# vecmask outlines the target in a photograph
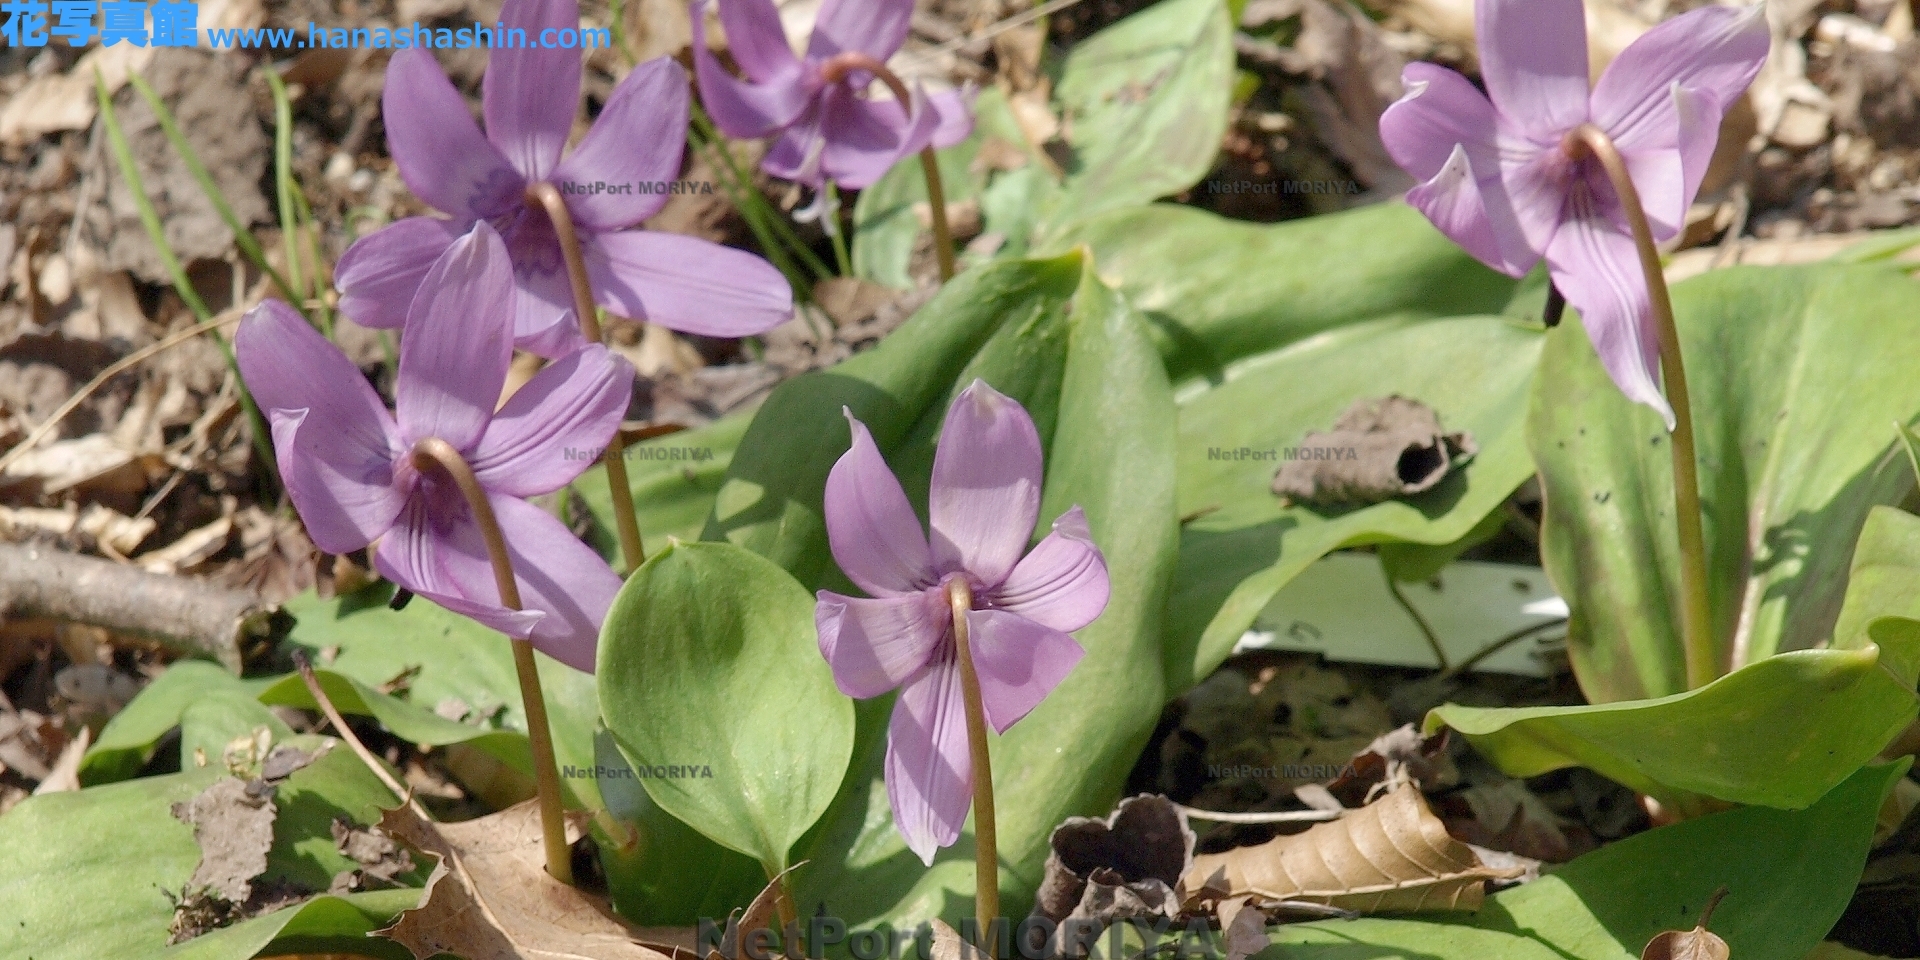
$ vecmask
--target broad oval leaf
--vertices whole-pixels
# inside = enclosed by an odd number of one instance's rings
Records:
[[[814,630],[814,598],[784,570],[754,553],[725,543],[671,543],[632,575],[615,600],[602,631],[597,674],[601,705],[607,724],[656,804],[721,845],[757,859],[773,875],[786,869],[791,847],[821,815],[841,784],[853,746],[854,718],[851,702],[835,688],[830,670],[819,653]]]
[[[1476,262],[1404,203],[1383,203],[1336,214],[1274,224],[1245,223],[1190,207],[1167,204],[1113,211],[1080,221],[1058,238],[1056,246],[1088,245],[1103,281],[1120,290],[1148,319],[1174,381],[1202,375],[1218,380],[1231,364],[1344,325],[1390,317],[1412,319],[1500,312],[1514,294],[1516,282]]]
[[[1810,648],[1830,635],[1841,605],[1852,548],[1873,505],[1897,503],[1915,485],[1911,469],[1892,449],[1897,430],[1920,414],[1920,383],[1910,359],[1920,355],[1920,285],[1885,267],[1823,265],[1719,270],[1675,285],[1673,297],[1692,401],[1705,512],[1710,603],[1719,662],[1731,668],[1760,661],[1779,651]],[[1571,317],[1549,339],[1528,420],[1528,441],[1541,470],[1546,506],[1542,553],[1549,575],[1572,609],[1569,648],[1582,689],[1595,703],[1665,696],[1685,689],[1684,660],[1677,633],[1677,559],[1668,437],[1656,413],[1626,400],[1606,375],[1579,323]]]

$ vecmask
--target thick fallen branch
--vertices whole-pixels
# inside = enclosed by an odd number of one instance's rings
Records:
[[[101,560],[43,547],[0,544],[0,620],[46,618],[83,623],[148,638],[181,655],[210,657],[237,674],[241,671],[243,643],[251,638],[269,636],[282,620],[278,606],[265,603],[252,593],[221,588],[190,579],[159,575]]]

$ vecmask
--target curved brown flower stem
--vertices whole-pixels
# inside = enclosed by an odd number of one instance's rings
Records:
[[[1667,286],[1644,208],[1624,161],[1609,136],[1592,124],[1583,124],[1567,135],[1566,146],[1575,160],[1591,155],[1604,169],[1626,214],[1648,287],[1649,298],[1657,330],[1659,354],[1666,396],[1677,420],[1670,440],[1680,562],[1682,635],[1688,690],[1702,687],[1725,672],[1716,649],[1709,608],[1706,557],[1693,422],[1680,345]]]
[[[955,273],[955,258],[951,230],[948,222],[943,184],[934,147],[928,146],[920,151],[920,160],[926,184],[934,243],[942,281],[950,280]],[[912,99],[902,80],[878,59],[859,51],[844,51],[828,59],[821,67],[822,78],[829,83],[840,82],[850,71],[861,70],[870,73],[887,86],[906,113],[911,114]]]
[[[964,580],[955,578],[945,586],[952,615],[957,658],[960,671],[971,762],[976,856],[976,913],[980,934],[987,942],[977,945],[991,957],[996,946],[993,923],[999,912],[997,841],[989,746],[981,689],[971,651],[967,615],[972,605],[971,589]]]
[[[571,854],[566,838],[561,789],[546,708],[531,642],[510,637],[526,715],[540,809],[548,872],[560,882],[572,885]],[[412,465],[423,473],[437,471],[452,481],[463,495],[482,534],[503,606],[510,610],[521,610],[521,600],[504,537],[486,494],[463,457],[451,445],[434,437],[416,442],[411,452]]]
[[[531,183],[526,189],[526,201],[541,207],[547,215],[559,240],[582,333],[590,343],[603,343],[603,332],[598,321],[589,279],[578,235],[568,210],[558,190],[550,182]],[[609,440],[603,458],[607,470],[617,532],[627,573],[637,569],[645,560],[644,547],[637,521],[625,461],[623,436],[617,431]]]

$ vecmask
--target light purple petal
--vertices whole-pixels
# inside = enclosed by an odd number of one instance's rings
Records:
[[[817,104],[803,113],[776,138],[761,164],[761,169],[772,176],[800,183],[818,189],[824,184],[825,178],[821,168],[821,156],[825,147],[820,121],[821,111]]]
[[[589,274],[599,303],[620,315],[684,332],[719,337],[741,337],[765,332],[793,317],[792,288],[777,269],[755,254],[692,237],[662,232],[634,230],[598,234],[586,249]]]
[[[820,651],[832,669],[836,685],[845,695],[864,700],[894,689],[925,667],[949,632],[951,615],[942,590],[931,588],[902,596],[877,599],[854,598],[819,590],[816,608],[816,624]]]
[[[521,598],[522,612],[508,611],[503,605],[479,529],[463,501],[447,491],[443,480],[441,490],[411,499],[401,525],[381,543],[375,566],[391,580],[488,626],[531,641],[539,650],[574,668],[591,673],[594,669],[598,630],[622,582],[598,555],[571,534],[558,520],[520,499],[498,496],[488,498],[503,534]]]
[[[1671,237],[1684,223],[1685,212],[1696,194],[1715,146],[1723,113],[1745,90],[1764,64],[1771,38],[1762,5],[1743,9],[1705,7],[1661,23],[1627,47],[1604,72],[1592,95],[1593,121],[1608,133],[1634,169],[1634,178],[1659,238]]]
[[[334,283],[340,296],[338,309],[354,322],[370,328],[391,329],[402,327],[407,309],[430,267],[453,241],[470,229],[471,221],[453,221],[431,217],[407,217],[354,242],[336,263]]]
[[[1070,635],[1008,612],[976,609],[968,614],[970,645],[981,690],[984,713],[996,732],[1003,733],[1037,706],[1069,674],[1085,654],[1083,649]]]
[[[765,136],[794,122],[806,108],[813,95],[816,84],[808,83],[798,66],[769,75],[755,76],[744,59],[742,65],[759,83],[743,81],[729,74],[706,45],[703,9],[696,6],[692,20],[692,52],[703,105],[720,130],[733,137],[745,139]],[[735,39],[730,19],[728,25],[730,43]],[[736,59],[743,55],[740,49],[735,48]],[[725,19],[727,6],[723,4],[722,15]],[[783,33],[779,45],[786,46]]]
[[[410,309],[402,341],[395,389],[397,418],[402,439],[409,448],[426,437],[437,437],[465,454],[480,437],[498,402],[512,355],[511,318],[513,279],[504,244],[490,226],[483,222],[453,244],[429,271]]]
[[[974,126],[973,105],[975,92],[970,86],[963,90],[942,90],[926,94],[926,105],[938,115],[939,120],[930,142],[937,149],[944,149],[965,140],[972,132]]]
[[[504,213],[518,203],[526,181],[480,131],[461,96],[427,50],[415,48],[397,51],[388,62],[382,104],[389,150],[408,189],[433,207],[458,217],[490,217]]]
[[[1402,72],[1406,93],[1383,113],[1379,126],[1383,143],[1399,165],[1423,183],[1408,193],[1408,201],[1424,212],[1446,234],[1488,265],[1514,276],[1524,275],[1539,259],[1539,248],[1531,245],[1503,180],[1503,156],[1534,157],[1541,149],[1509,137],[1509,150],[1503,150],[1495,111],[1489,101],[1459,74],[1430,64],[1413,63]],[[1556,198],[1536,198],[1529,219],[1557,223],[1559,204]]]
[[[583,58],[579,50],[540,46],[542,30],[574,30],[581,26],[577,0],[510,0],[502,6],[502,24],[506,31],[525,30],[528,46],[493,48],[482,82],[483,109],[489,138],[518,172],[529,181],[547,180],[560,158],[579,107]]]
[[[472,453],[471,465],[482,486],[493,492],[516,497],[538,496],[561,488],[592,466],[619,426],[630,403],[635,373],[629,362],[594,343],[546,367],[519,389],[492,419]]]
[[[1589,63],[1582,0],[1479,0],[1475,3],[1477,44],[1486,88],[1504,123],[1541,146],[1555,143],[1569,130],[1588,119]]]
[[[404,505],[404,496],[394,487],[394,461],[400,446],[395,427],[380,398],[354,364],[289,307],[277,300],[266,300],[242,321],[233,344],[244,382],[270,423],[280,474],[312,540],[324,551],[340,555],[364,547],[392,525]]]
[[[906,39],[914,0],[826,0],[821,6],[807,52],[809,59],[824,59],[844,51],[860,51],[884,63],[900,49]]]
[[[1104,557],[1092,540],[1083,511],[1076,505],[1054,522],[1052,532],[1021,560],[1002,584],[988,594],[992,608],[1007,611],[1054,630],[1071,633],[1095,621],[1109,600],[1110,584]]]
[[[1656,243],[1671,238],[1683,228],[1693,192],[1698,189],[1698,179],[1690,180],[1685,156],[1680,149],[1642,148],[1622,156],[1648,219]],[[1703,175],[1717,135],[1719,112],[1709,104],[1702,104],[1700,95],[1675,87],[1672,91],[1677,125],[1691,133],[1703,135],[1707,148],[1693,172],[1696,178]],[[1702,106],[1713,115],[1711,128],[1702,128]]]
[[[869,186],[905,157],[925,149],[942,123],[941,114],[927,107],[924,98],[916,92],[911,118],[904,112],[901,104],[892,100],[869,100],[855,95],[842,83],[828,89],[822,103],[822,129],[826,140],[820,164],[825,175],[845,187],[859,189]]]
[[[963,570],[976,580],[975,589],[992,589],[1005,580],[1025,551],[1037,518],[1043,471],[1043,455],[1038,432],[1022,405],[977,379],[958,396],[949,409],[937,445],[930,487],[931,547],[935,572],[942,575]]]
[[[560,520],[527,502],[511,497],[489,496],[508,545],[525,608],[544,610],[550,615],[535,627],[530,639],[538,649],[562,663],[589,674],[595,671],[597,643],[602,625],[623,581],[596,552],[578,539]]]
[[[926,538],[897,478],[892,473],[864,425],[843,409],[851,430],[851,445],[831,470],[825,486],[823,507],[831,552],[849,579],[868,593],[880,597],[894,597],[921,592],[936,583]]]
[[[424,495],[411,498],[398,524],[382,539],[374,557],[374,565],[384,578],[451,611],[516,639],[528,639],[546,614],[539,609],[510,610],[501,605],[497,589],[491,586],[491,567],[481,546],[479,555],[459,549],[450,533],[437,529]],[[469,528],[470,534],[457,540],[478,546],[479,539],[470,519],[463,514],[459,521]]]
[[[891,714],[884,774],[896,827],[914,853],[930,866],[938,849],[954,844],[963,829],[971,802],[972,774],[960,680],[956,662],[949,655],[936,660],[903,687]]]
[[[1546,253],[1553,281],[1572,307],[1577,309],[1600,360],[1626,398],[1652,407],[1661,414],[1669,430],[1675,426],[1675,416],[1656,383],[1659,366],[1657,335],[1653,325],[1645,280],[1632,237],[1613,215],[1618,205],[1610,196],[1596,197],[1593,185],[1575,189],[1569,203],[1569,216]]]
[[[578,325],[570,282],[557,236],[543,212],[528,209],[516,218],[504,237],[513,266],[516,289],[513,326],[515,346],[547,358],[560,357],[584,344]],[[581,239],[584,245],[591,250],[591,237]]]
[[[1501,233],[1490,211],[1465,147],[1456,144],[1451,158],[1432,179],[1409,190],[1406,201],[1420,211],[1444,234],[1481,262],[1516,277],[1524,275],[1539,259],[1527,250],[1526,242],[1516,226],[1509,227],[1508,244],[1520,252],[1512,258],[1503,247]]]
[[[1674,84],[1705,95],[1724,109],[1745,91],[1765,62],[1769,49],[1770,33],[1762,4],[1744,8],[1706,6],[1658,24],[1633,42],[1610,63],[1595,86],[1591,97],[1593,120],[1626,151],[1644,145],[1675,146],[1670,90]]]
[[[790,45],[776,6],[771,0],[725,0],[719,4],[718,14],[725,31],[729,51],[747,77],[759,84],[767,84],[779,79],[790,79],[800,71],[801,65]],[[696,5],[694,13],[696,20],[704,19],[705,6],[703,2]],[[705,45],[703,36],[696,50]]]
[[[1378,126],[1383,144],[1398,165],[1420,182],[1433,179],[1447,163],[1458,146],[1465,146],[1470,157],[1479,157],[1489,173],[1497,168],[1498,133],[1495,112],[1487,98],[1459,73],[1429,63],[1417,62],[1406,65],[1401,79],[1406,92],[1383,112]]]
[[[1512,137],[1503,137],[1498,176],[1491,177],[1475,168],[1482,198],[1489,201],[1489,212],[1499,209],[1495,198],[1503,198],[1522,240],[1520,244],[1506,244],[1510,261],[1515,255],[1514,247],[1524,247],[1529,265],[1547,249],[1560,225],[1567,202],[1568,158],[1559,144],[1543,148]]]
[[[570,185],[573,189],[561,193],[578,229],[596,232],[621,228],[651,217],[665,204],[668,194],[646,189],[649,185],[671,181],[679,174],[688,126],[688,83],[684,71],[669,58],[661,57],[635,67],[615,89],[587,134],[554,172],[554,183]]]

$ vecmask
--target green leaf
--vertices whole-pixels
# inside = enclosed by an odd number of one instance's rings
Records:
[[[1186,206],[1160,205],[1116,211],[1076,223],[1053,246],[1089,245],[1102,280],[1119,289],[1150,321],[1175,382],[1200,374],[1218,380],[1233,362],[1356,322],[1390,317],[1419,318],[1500,312],[1514,291],[1516,282],[1479,264],[1437,231],[1416,211],[1402,203],[1383,203],[1341,213],[1270,225],[1244,223]]]
[[[1723,884],[1730,891],[1712,916],[1711,927],[1741,960],[1804,960],[1844,912],[1862,872],[1882,800],[1907,767],[1905,762],[1858,771],[1808,810],[1796,811],[1750,808],[1721,813],[1649,831],[1603,847],[1534,881],[1493,895],[1477,914],[1455,920],[1362,919],[1279,926],[1270,937],[1278,947],[1257,955],[1268,960],[1295,955],[1397,960],[1633,960],[1656,932],[1690,928],[1707,898]]]
[[[1897,503],[1915,484],[1911,470],[1892,446],[1889,424],[1911,422],[1920,410],[1920,382],[1907,359],[1920,351],[1920,287],[1884,266],[1821,266],[1718,270],[1679,284],[1672,290],[1692,398],[1705,512],[1710,602],[1719,662],[1750,665],[1779,651],[1809,648],[1830,635],[1840,606],[1851,549],[1873,505]],[[1542,475],[1547,509],[1543,535],[1544,565],[1573,612],[1568,645],[1582,689],[1595,703],[1657,697],[1684,690],[1684,663],[1673,606],[1678,580],[1668,439],[1657,413],[1627,401],[1607,377],[1579,323],[1571,319],[1550,335],[1529,417],[1528,438]]]
[[[411,960],[411,954],[397,943],[367,935],[392,923],[400,914],[418,905],[422,891],[411,888],[358,893],[344,896],[324,896],[197,937],[156,954],[152,960],[249,960],[257,956],[344,954],[375,957],[381,960]]]
[[[521,772],[531,773],[524,718],[510,644],[504,636],[418,597],[402,611],[390,610],[378,590],[324,601],[310,592],[288,602],[284,608],[299,620],[286,642],[304,649],[316,664],[324,664],[322,684],[341,709],[373,715],[403,737],[427,744],[469,742]],[[593,677],[560,664],[541,654],[537,658],[559,765],[591,766],[598,708]],[[447,699],[457,699],[479,713],[499,709],[491,727],[457,723],[433,714],[433,709]],[[290,675],[262,694],[263,702],[303,707],[313,704],[299,678]],[[584,805],[598,806],[598,792],[592,779],[567,779],[563,783]],[[376,688],[405,676],[407,701],[378,693]]]
[[[1222,0],[1163,0],[1073,46],[1066,59],[1056,91],[1062,127],[1072,149],[1055,223],[1040,227],[1043,234],[1087,215],[1147,203],[1194,186],[1211,168],[1227,126],[1235,58],[1232,45],[1233,25]]]
[[[1183,519],[1180,556],[1169,606],[1165,667],[1171,692],[1186,690],[1216,668],[1281,587],[1318,558],[1343,547],[1400,540],[1440,546],[1467,536],[1533,472],[1522,437],[1522,411],[1542,341],[1541,335],[1502,317],[1480,316],[1416,322],[1389,320],[1351,326],[1244,360],[1219,385],[1195,384],[1180,397],[1179,508]],[[1477,456],[1435,488],[1417,496],[1365,506],[1326,508],[1284,504],[1269,489],[1282,455],[1312,430],[1326,430],[1353,401],[1399,393],[1435,408],[1447,429],[1470,431],[1480,447]]]
[[[269,680],[241,680],[213,663],[182,659],[168,668],[107,723],[82,760],[78,775],[82,785],[93,786],[130,779],[153,757],[158,742],[171,730],[179,725],[188,707],[201,700],[236,695],[257,698],[258,693],[273,683]],[[218,760],[218,753],[211,753],[209,758]],[[190,746],[183,752],[191,758]]]
[[[1044,525],[1076,503],[1083,508],[1112,573],[1112,599],[1100,619],[1076,635],[1088,654],[1061,686],[1027,718],[991,742],[1005,913],[1020,916],[1039,882],[1050,832],[1066,816],[1103,814],[1117,800],[1128,771],[1149,736],[1165,694],[1157,668],[1160,620],[1175,543],[1173,507],[1173,409],[1163,370],[1137,315],[1088,272],[1080,282],[1069,311],[1057,318],[1002,328],[1002,343],[986,351],[996,360],[968,369],[1029,407],[1049,450],[1040,521]],[[941,853],[930,871],[905,847],[891,819],[881,768],[890,701],[883,698],[861,703],[853,773],[805,853],[810,863],[797,875],[796,898],[862,926],[883,922],[904,929],[934,916],[965,915],[974,889],[971,833]],[[909,491],[925,489],[926,454],[907,449],[894,459],[920,465],[903,471]],[[1064,322],[1068,340],[1063,355],[1052,346]],[[1051,374],[1043,357],[1061,355],[1065,365]],[[950,381],[942,391],[950,395],[966,384]]]
[[[785,871],[792,846],[823,813],[843,779],[854,739],[854,712],[850,701],[837,690],[814,637],[814,598],[784,570],[752,552],[724,543],[674,543],[657,552],[632,576],[617,597],[601,632],[597,678],[607,725],[642,776],[640,782],[658,805],[722,845],[760,860],[771,876]]]
[[[292,730],[256,698],[238,691],[216,691],[189,704],[180,716],[181,737],[180,752],[182,768],[192,765],[197,752],[210,763],[219,766],[227,746],[238,738],[250,736],[256,729],[265,728],[272,734],[274,742],[280,742],[293,736]]]
[[[167,893],[178,895],[194,871],[201,854],[190,827],[172,817],[171,804],[189,800],[226,772],[216,765],[181,773],[29,798],[0,819],[0,917],[4,917],[10,956],[46,960],[147,956],[163,949],[174,908]],[[281,784],[275,800],[280,809],[266,875],[324,889],[333,875],[353,865],[335,849],[329,825],[338,816],[363,824],[379,820],[378,805],[398,802],[349,751],[335,748]],[[311,751],[320,738],[297,737],[290,744]]]
[[[999,90],[984,90],[975,103],[975,131],[966,141],[937,154],[948,203],[974,199],[981,205],[983,231],[1001,236],[1000,257],[1025,255],[1030,243],[1046,243],[1058,251],[1066,246],[1048,240],[1082,219],[1101,212],[1138,206],[1192,188],[1211,168],[1228,121],[1233,76],[1232,21],[1222,0],[1164,0],[1076,45],[1064,61],[1053,108],[1059,115],[1069,155],[1055,178],[1055,160],[1035,150]],[[926,232],[911,208],[927,200],[920,160],[915,157],[903,160],[862,194],[855,208],[855,270],[861,277],[894,287],[911,287],[908,267],[915,244]],[[990,141],[997,152],[1026,157],[1023,166],[994,175],[976,160]]]
[[[1697,690],[1660,699],[1580,706],[1500,709],[1444,705],[1428,715],[1427,730],[1454,727],[1509,775],[1527,777],[1570,766],[1586,766],[1633,789],[1675,804],[1686,804],[1685,794],[1702,794],[1737,803],[1799,808],[1809,805],[1875,755],[1917,715],[1911,681],[1903,685],[1887,670],[1878,647],[1790,652],[1745,667]],[[1890,657],[1909,661],[1920,653],[1920,633],[1899,638],[1903,649]]]
[[[1584,706],[1508,709],[1441,706],[1428,715],[1428,730],[1451,725],[1512,776],[1531,776],[1567,766],[1584,765],[1637,790],[1686,805],[1686,794],[1702,794],[1731,802],[1805,808],[1870,760],[1920,712],[1914,689],[1920,674],[1920,565],[1920,519],[1886,507],[1874,509],[1860,538],[1849,577],[1851,584],[1832,649],[1788,652],[1751,664],[1697,690],[1663,698]]]

